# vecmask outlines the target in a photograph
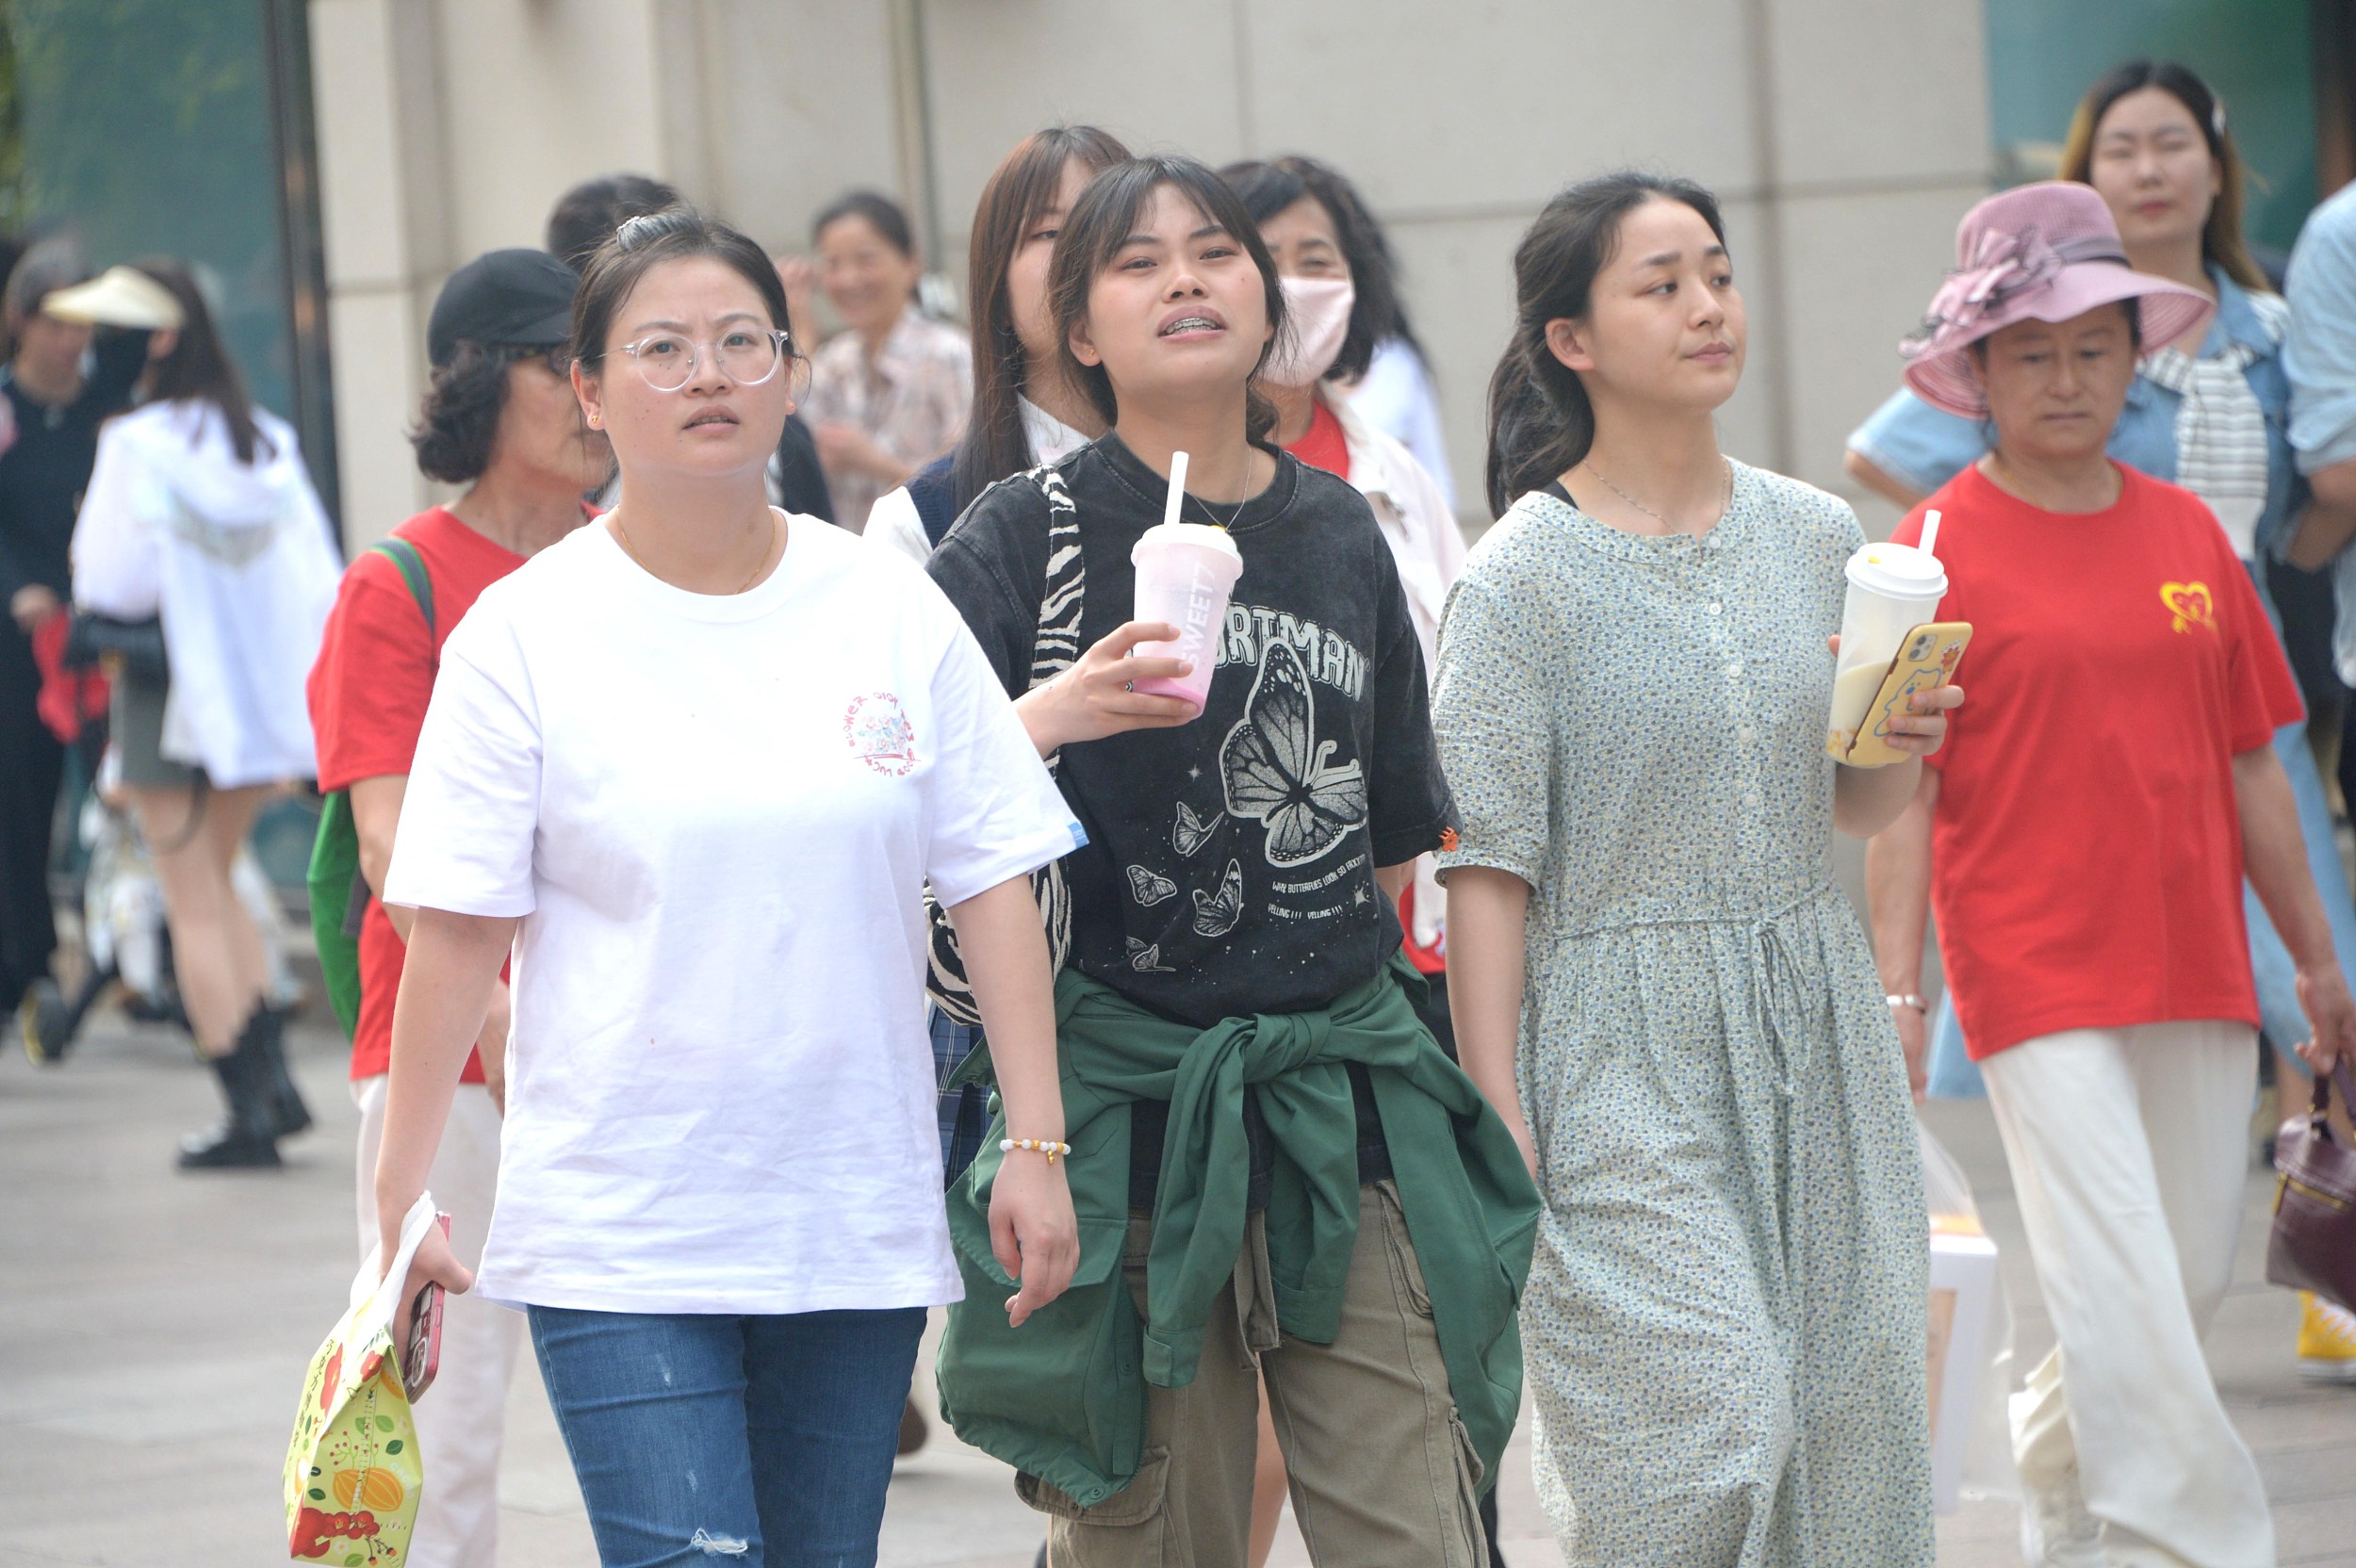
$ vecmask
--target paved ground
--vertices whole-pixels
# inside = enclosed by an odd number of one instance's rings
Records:
[[[101,1018],[67,1068],[36,1073],[10,1042],[0,1057],[0,1565],[169,1564],[180,1568],[249,1568],[284,1560],[277,1485],[289,1420],[308,1355],[339,1310],[352,1269],[352,1108],[341,1088],[339,1053],[322,1032],[299,1034],[300,1069],[323,1126],[290,1147],[290,1168],[272,1176],[182,1178],[170,1168],[175,1136],[213,1116],[212,1091],[176,1036]],[[2253,1172],[2242,1266],[2210,1347],[2218,1378],[2268,1477],[2285,1563],[2356,1565],[2356,1390],[2313,1390],[2296,1380],[2290,1356],[2296,1307],[2259,1281],[2265,1181]],[[940,1434],[896,1478],[882,1552],[885,1568],[1028,1568],[1039,1526],[1012,1497],[1004,1468]],[[529,1360],[512,1398],[510,1456],[503,1478],[507,1568],[578,1568],[595,1560],[568,1467]],[[1934,1106],[1933,1123],[1970,1169],[2005,1257],[2024,1365],[2051,1342],[2021,1247],[2000,1152],[1983,1106]],[[1941,1524],[1941,1568],[2018,1563],[2011,1505],[1983,1500]],[[1530,1491],[1526,1450],[1506,1460],[1503,1502],[1510,1568],[1561,1563]],[[1289,1526],[1276,1560],[1308,1561]]]

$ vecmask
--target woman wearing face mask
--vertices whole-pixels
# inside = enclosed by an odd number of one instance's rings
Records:
[[[767,505],[763,474],[790,404],[789,315],[774,266],[745,236],[677,209],[627,221],[588,267],[573,312],[574,391],[617,461],[618,504],[485,589],[448,642],[407,786],[384,899],[415,909],[397,1011],[376,1189],[387,1256],[427,1179],[459,1077],[512,945],[518,952],[499,1183],[480,1276],[485,1297],[523,1307],[605,1563],[871,1564],[924,1310],[955,1297],[920,994],[927,878],[957,923],[1015,1132],[1038,1141],[1062,1138],[1046,956],[1027,874],[1072,845],[1076,828],[955,611],[906,563]],[[981,1243],[1018,1286],[990,1307],[1020,1324],[1061,1293],[1077,1250],[1063,1168],[1033,1152],[1008,1162]],[[401,1299],[431,1279],[463,1290],[471,1277],[431,1228]]]
[[[1868,850],[1868,888],[1884,955],[1919,947],[1934,902],[1954,998],[1987,1084],[2058,1345],[2010,1407],[2031,1563],[2268,1568],[2275,1557],[2262,1477],[2217,1395],[2200,1343],[2231,1279],[2246,1184],[2258,1011],[2242,928],[2245,876],[2288,941],[2319,1068],[2356,1047],[2356,1014],[2305,859],[2274,732],[2300,716],[2298,692],[2261,604],[2212,506],[2115,458],[2137,356],[2198,337],[2211,304],[2201,292],[2128,267],[2106,204],[2081,184],[2020,187],[1979,203],[1958,227],[1957,266],[1906,348],[1908,386],[1935,407],[1993,426],[1995,446],[1926,500],[1943,517],[1936,545],[1950,584],[1940,617],[1972,622],[1973,700],[1903,823]],[[1923,527],[1919,509],[1894,536],[1910,544]]]
[[[2282,551],[2304,498],[2288,435],[2289,385],[2280,352],[2289,311],[2248,254],[2240,231],[2243,171],[2221,103],[2201,78],[2180,65],[2133,61],[2096,82],[2080,104],[2064,153],[2061,177],[2091,186],[2105,201],[2133,268],[2198,291],[2216,302],[2214,314],[2176,343],[2152,343],[2110,437],[2110,455],[2151,477],[2182,484],[2207,501],[2266,600],[2259,553]],[[1992,426],[1939,409],[1902,387],[1850,437],[1846,464],[1852,476],[1904,507],[1911,507],[1992,449]],[[2276,744],[2291,782],[2312,874],[2322,891],[2343,968],[2356,968],[2356,906],[2341,864],[2322,782],[2302,724],[2286,727]],[[2289,955],[2253,893],[2245,898],[2266,1035],[2278,1049],[2288,1114],[2305,1100],[2292,1046],[2304,1037]],[[1920,1054],[1930,1022],[1914,998],[1921,988],[1921,951],[1880,954],[1903,1038]],[[2356,1329],[2311,1306],[2300,1337],[2313,1369],[2356,1377]],[[1970,1094],[1980,1090],[1951,1005],[1941,1004],[1930,1051],[1935,1091]]]
[[[1855,913],[1824,867],[1829,833],[1869,837],[1902,810],[1961,693],[1949,687],[1896,723],[1908,761],[1873,772],[1835,765],[1823,750],[1846,559],[1864,541],[1853,513],[1831,496],[1723,457],[1712,420],[1740,382],[1746,323],[1715,200],[1692,182],[1623,172],[1577,185],[1548,204],[1517,251],[1518,324],[1491,386],[1490,497],[1504,515],[1472,553],[1444,626],[1433,720],[1464,817],[1461,839],[1438,857],[1450,889],[1451,988],[1464,1065],[1516,1133],[1547,1200],[1522,1320],[1536,1413],[1535,1477],[1572,1568],[1646,1562],[1739,1562],[1758,1568],[1927,1568],[1933,1558],[1926,1402],[1924,1201],[1904,1066]]]
[[[783,266],[789,287],[814,267],[817,284],[848,328],[813,354],[803,415],[812,426],[839,524],[861,532],[875,498],[906,482],[917,469],[951,448],[966,424],[973,399],[973,349],[965,332],[922,315],[915,297],[924,270],[906,215],[895,203],[873,191],[854,191],[822,210],[812,226],[815,264],[795,260]]]
[[[1364,495],[1394,555],[1428,670],[1436,663],[1437,633],[1448,590],[1461,570],[1466,550],[1445,492],[1403,445],[1362,416],[1347,389],[1359,381],[1379,346],[1399,329],[1388,249],[1357,190],[1337,171],[1310,157],[1289,156],[1228,165],[1219,172],[1258,224],[1283,285],[1291,336],[1262,369],[1260,384],[1277,413],[1273,439],[1301,461],[1345,478]],[[1419,857],[1400,907],[1406,955],[1431,987],[1423,1018],[1445,1051],[1455,1047],[1448,1018],[1443,932],[1445,898],[1429,854]],[[1285,1487],[1280,1454],[1264,1409],[1252,1558],[1256,1568],[1271,1548]],[[1494,1542],[1494,1489],[1484,1497],[1484,1522]]]
[[[1392,549],[1428,669],[1436,664],[1438,629],[1447,595],[1465,559],[1464,538],[1441,487],[1401,444],[1360,417],[1345,388],[1359,376],[1398,316],[1387,253],[1359,194],[1339,172],[1311,158],[1233,164],[1220,172],[1255,219],[1283,280],[1292,337],[1272,354],[1259,380],[1278,415],[1273,438],[1300,460],[1347,479],[1365,496]],[[1432,1001],[1425,1015],[1444,1047],[1450,1049],[1442,939],[1444,898],[1429,857],[1421,857],[1402,910],[1411,961],[1432,981]]]
[[[964,1438],[1017,1465],[1023,1497],[1049,1514],[1055,1568],[1173,1561],[1241,1563],[1248,1543],[1261,1371],[1304,1531],[1321,1563],[1476,1565],[1482,1558],[1475,1496],[1508,1436],[1519,1398],[1511,1317],[1535,1204],[1508,1134],[1417,1021],[1391,903],[1415,856],[1439,843],[1452,815],[1425,720],[1420,652],[1393,557],[1358,491],[1275,449],[1253,380],[1284,323],[1284,293],[1251,217],[1218,176],[1192,160],[1151,157],[1119,165],[1089,184],[1057,237],[1050,282],[1059,342],[1109,432],[1055,466],[995,484],[973,503],[927,566],[966,615],[1041,749],[1060,749],[1058,780],[1089,841],[1066,858],[1071,955],[1057,988],[1083,1259],[1074,1298],[1023,1337],[986,1307],[954,1315],[940,1362],[944,1413]],[[1184,519],[1224,529],[1242,557],[1202,717],[1184,699],[1125,694],[1153,712],[1122,717],[1125,687],[1185,668],[1173,660],[1126,658],[1136,545],[1163,516],[1173,451],[1190,454]],[[999,1288],[969,1238],[1002,1166],[989,1140],[951,1205],[972,1289]],[[1057,672],[1054,647],[1091,650]]]

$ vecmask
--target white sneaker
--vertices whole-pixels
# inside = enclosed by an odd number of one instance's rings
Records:
[[[2059,1484],[2048,1489],[2024,1488],[2021,1517],[2021,1550],[2028,1568],[2108,1568],[2109,1560],[2102,1548],[2100,1524],[2086,1508],[2074,1467]]]

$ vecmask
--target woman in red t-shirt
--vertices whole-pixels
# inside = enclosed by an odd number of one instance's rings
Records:
[[[421,513],[392,530],[421,560],[431,585],[431,622],[394,559],[375,549],[358,554],[346,573],[308,687],[320,789],[349,791],[369,894],[358,940],[363,985],[350,1074],[361,1114],[357,1184],[361,1253],[372,1256],[380,1240],[374,1176],[384,1122],[393,1013],[412,912],[379,903],[411,764],[436,675],[441,645],[483,589],[586,521],[581,495],[605,483],[611,461],[605,436],[584,426],[564,359],[576,273],[543,252],[494,251],[454,272],[438,298],[427,327],[432,380],[413,439],[420,470],[433,480],[469,487],[456,502]],[[449,1296],[434,1398],[417,1407],[429,1474],[414,1538],[434,1561],[490,1568],[497,1559],[497,1481],[506,1389],[521,1342],[521,1315],[466,1295]],[[508,1015],[503,983],[456,1097],[429,1185],[452,1217],[451,1246],[469,1269],[479,1263],[492,1210],[499,1155],[499,1103]]]
[[[1908,385],[1936,407],[1992,422],[1993,449],[1910,514],[1893,537],[1914,544],[1930,511],[1943,516],[1935,546],[1952,583],[1939,616],[1973,623],[1972,705],[1923,774],[1914,804],[1868,851],[1868,875],[1880,972],[1919,1083],[1924,1030],[1918,991],[1927,906],[1936,904],[1948,982],[2003,1134],[2035,1262],[2059,1342],[2014,1405],[2014,1440],[2033,1561],[2145,1546],[2165,1560],[2208,1565],[2270,1563],[2271,1519],[2256,1466],[2215,1394],[2200,1342],[2228,1282],[2243,1197],[2258,1017],[2240,894],[2245,872],[2299,965],[2299,991],[2316,1038],[2302,1051],[2319,1068],[2356,1046],[2356,1016],[2301,844],[2288,782],[2269,740],[2300,713],[2298,692],[2250,583],[2212,512],[2196,495],[2115,464],[2104,451],[2142,351],[2179,339],[2208,313],[2205,295],[2130,269],[2108,208],[2089,187],[2056,182],[2016,188],[1981,202],[1958,228],[1958,266],[1906,348]]]

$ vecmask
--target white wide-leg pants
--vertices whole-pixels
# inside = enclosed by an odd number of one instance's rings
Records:
[[[424,1472],[423,1493],[407,1562],[414,1568],[495,1568],[499,1517],[498,1478],[508,1386],[523,1343],[523,1315],[466,1295],[447,1296],[438,1374],[414,1409]],[[500,1116],[483,1085],[460,1084],[427,1185],[439,1208],[452,1216],[450,1240],[458,1260],[470,1269],[479,1268],[496,1191],[499,1157]],[[373,1256],[380,1243],[374,1176],[383,1132],[387,1079],[381,1075],[352,1083],[352,1095],[361,1111],[357,1158],[358,1233],[363,1259]]]
[[[2110,1561],[2123,1568],[2273,1568],[2275,1551],[2270,1511],[2254,1460],[2221,1406],[2201,1344],[2229,1282],[2249,1164],[2248,1130],[2257,1069],[2253,1029],[2242,1023],[2182,1021],[2043,1036],[2000,1052],[1980,1064],[2006,1151],[2033,1258],[2059,1346],[2013,1402],[2014,1448],[2022,1484],[2034,1494],[2080,1485]]]

